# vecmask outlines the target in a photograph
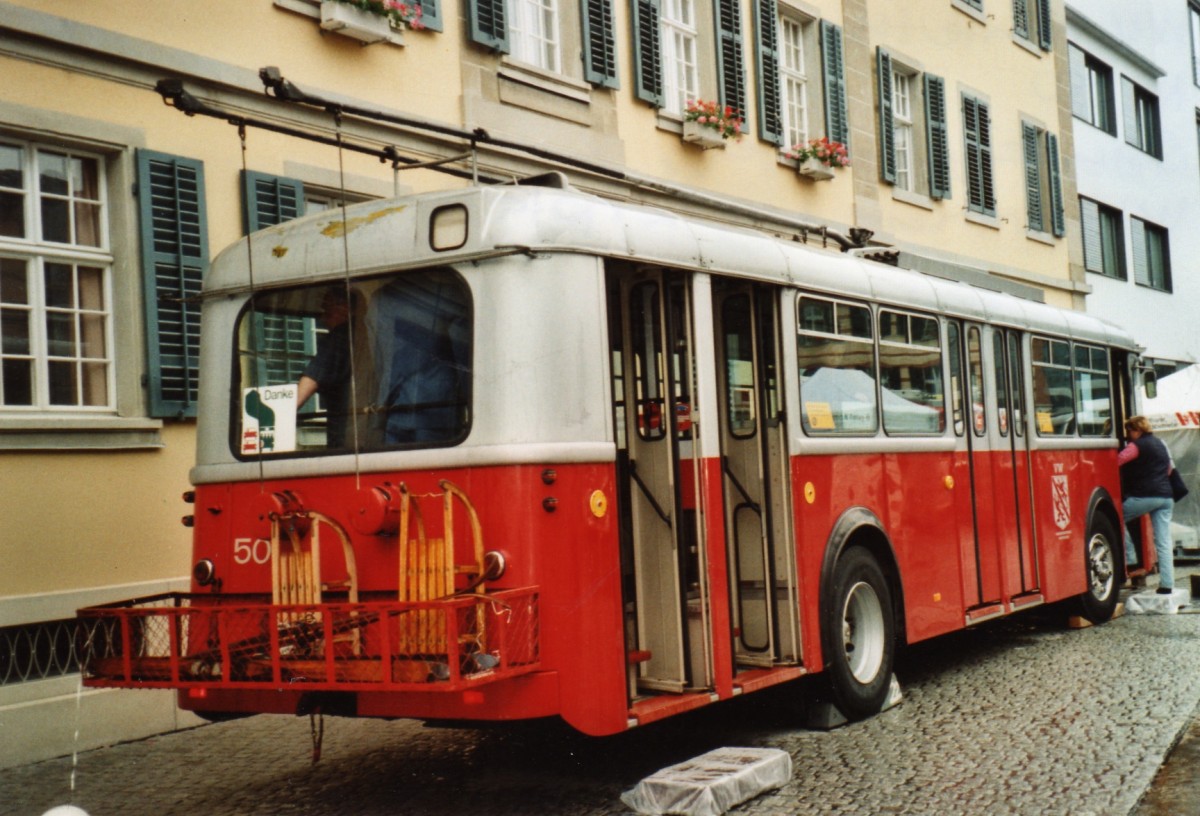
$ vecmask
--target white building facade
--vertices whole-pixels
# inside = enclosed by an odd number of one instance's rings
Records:
[[[1072,0],[1067,5],[1071,100],[1078,195],[1083,241],[1083,259],[1092,293],[1087,297],[1087,310],[1121,325],[1138,338],[1162,375],[1200,358],[1200,331],[1196,323],[1200,297],[1200,276],[1196,275],[1200,250],[1200,92],[1200,1],[1172,0],[1132,5],[1121,0]]]

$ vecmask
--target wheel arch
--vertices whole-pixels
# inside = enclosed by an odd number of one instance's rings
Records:
[[[841,555],[851,546],[861,546],[873,555],[883,572],[891,594],[893,618],[897,643],[907,643],[904,613],[905,605],[899,566],[891,539],[877,515],[865,507],[852,507],[844,511],[832,528],[825,547],[820,576],[819,595],[819,612],[822,620],[834,613],[832,593],[834,567]],[[822,666],[828,666],[829,647],[822,633]]]

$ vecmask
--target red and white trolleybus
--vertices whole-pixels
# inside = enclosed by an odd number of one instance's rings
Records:
[[[1072,599],[1092,622],[1112,616],[1123,572],[1116,432],[1133,399],[1136,346],[1123,332],[1093,317],[756,233],[587,195],[559,186],[478,187],[368,203],[267,228],[221,253],[204,284],[198,458],[194,471],[194,570],[192,591],[81,611],[88,686],[178,688],[180,705],[203,715],[320,710],[344,715],[485,721],[558,716],[585,733],[609,734],[806,675],[825,673],[841,711],[856,719],[885,705],[896,648],[1033,606]],[[317,357],[326,373],[314,399],[301,400],[297,384]]]

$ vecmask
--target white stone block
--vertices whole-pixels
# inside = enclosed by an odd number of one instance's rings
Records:
[[[1148,590],[1136,593],[1128,597],[1125,602],[1125,611],[1130,614],[1177,614],[1180,609],[1189,606],[1191,598],[1188,590],[1176,587],[1170,594],[1158,594],[1156,590]]]
[[[791,778],[792,766],[789,754],[784,750],[742,747],[716,749],[693,759],[661,770],[643,780],[631,790],[622,794],[621,800],[637,813],[646,816],[662,816],[666,814],[681,816],[717,816],[767,790],[783,786]]]

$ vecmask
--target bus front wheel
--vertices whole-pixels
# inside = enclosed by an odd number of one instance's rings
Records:
[[[831,605],[824,619],[824,644],[828,674],[835,702],[847,719],[856,720],[878,713],[884,706],[889,690],[895,654],[895,624],[890,587],[876,559],[863,547],[852,547],[842,554],[833,570]]]
[[[1120,579],[1118,574],[1120,561],[1118,548],[1120,540],[1114,527],[1107,517],[1098,514],[1091,523],[1087,538],[1085,555],[1086,565],[1087,588],[1080,598],[1081,613],[1085,619],[1094,624],[1106,622],[1113,616],[1118,599]]]

